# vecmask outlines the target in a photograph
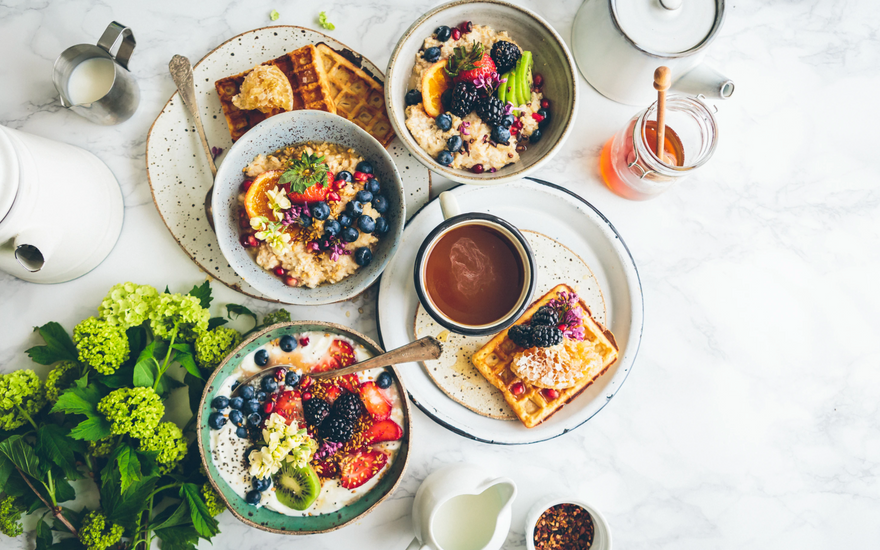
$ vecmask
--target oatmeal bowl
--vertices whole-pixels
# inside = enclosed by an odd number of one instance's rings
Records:
[[[362,292],[376,280],[394,253],[401,237],[405,220],[405,204],[400,176],[390,156],[381,144],[356,125],[336,115],[322,111],[301,110],[283,113],[267,119],[248,132],[232,146],[217,173],[212,199],[213,219],[221,251],[233,269],[254,288],[280,302],[302,305],[316,305],[345,300]]]
[[[225,359],[207,382],[198,410],[198,445],[204,469],[221,498],[236,517],[250,526],[280,534],[312,534],[333,531],[365,516],[395,490],[403,476],[408,459],[411,425],[406,393],[393,367],[378,368],[338,377],[318,378],[315,373],[346,367],[382,353],[378,345],[365,336],[340,325],[314,321],[300,321],[276,324],[248,338]]]
[[[550,161],[570,134],[576,117],[578,78],[570,52],[562,39],[546,21],[530,10],[501,0],[456,1],[440,6],[426,13],[405,32],[392,54],[386,74],[386,103],[393,128],[411,153],[430,169],[458,182],[484,185],[505,183],[531,174]]]

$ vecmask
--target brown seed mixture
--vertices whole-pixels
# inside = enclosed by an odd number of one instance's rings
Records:
[[[590,514],[583,508],[574,504],[564,503],[551,507],[540,516],[534,531],[534,545],[537,550],[588,550],[592,544],[594,532],[594,526]]]

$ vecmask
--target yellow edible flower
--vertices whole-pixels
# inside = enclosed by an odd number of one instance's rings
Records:
[[[274,189],[265,191],[269,201],[269,205],[272,209],[275,216],[276,220],[282,220],[284,216],[283,211],[291,208],[291,203],[284,190],[280,189],[276,186]]]
[[[305,428],[300,428],[297,422],[293,421],[288,426],[286,418],[274,412],[267,421],[262,433],[267,444],[258,450],[251,451],[248,457],[250,464],[250,474],[260,479],[273,475],[279,470],[285,461],[291,463],[298,468],[304,467],[310,461],[313,454],[318,448],[317,442],[309,436]]]

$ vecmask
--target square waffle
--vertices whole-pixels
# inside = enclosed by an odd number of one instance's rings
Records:
[[[318,43],[317,49],[329,82],[331,97],[336,109],[336,113],[361,127],[386,147],[393,139],[395,135],[386,111],[383,86],[370,75],[341,54],[323,43]]]
[[[532,385],[518,377],[510,368],[514,355],[522,349],[507,337],[508,330],[502,331],[473,355],[472,362],[484,377],[501,391],[508,405],[527,428],[532,428],[547,419],[582,392],[609,368],[618,358],[618,347],[612,333],[592,318],[592,314],[584,301],[580,300],[578,305],[584,312],[585,343],[602,356],[601,368],[595,368],[589,371],[572,386],[558,391],[558,396],[554,399],[548,399],[542,388]],[[569,286],[562,284],[553,288],[531,306],[515,324],[522,324],[528,322],[537,310],[554,299],[559,291],[574,292]],[[510,389],[516,382],[522,383],[525,390],[519,395],[514,395]]]
[[[289,79],[294,97],[293,110],[308,109],[336,112],[331,96],[331,92],[324,66],[314,45],[308,45],[262,64],[277,66]],[[241,85],[249,71],[218,80],[215,85],[233,142],[237,140],[250,129],[267,118],[284,111],[280,110],[264,113],[257,110],[241,110],[232,103],[232,98],[239,93]]]

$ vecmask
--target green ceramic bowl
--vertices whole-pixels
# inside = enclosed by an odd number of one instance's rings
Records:
[[[250,337],[234,350],[218,367],[208,381],[199,406],[198,421],[198,441],[202,462],[210,481],[232,513],[239,519],[250,526],[275,533],[300,535],[322,533],[335,530],[365,516],[394,491],[402,478],[408,461],[411,424],[406,392],[396,372],[392,367],[394,382],[399,393],[404,419],[404,437],[396,458],[390,469],[372,490],[353,503],[335,512],[313,516],[295,517],[287,516],[265,508],[257,508],[246,503],[243,497],[235,493],[222,477],[211,459],[210,446],[210,430],[207,420],[211,412],[210,404],[223,380],[230,375],[244,357],[265,344],[284,335],[312,331],[318,331],[345,336],[362,345],[373,355],[384,353],[382,349],[369,338],[357,332],[337,324],[314,321],[297,321],[274,325]]]

